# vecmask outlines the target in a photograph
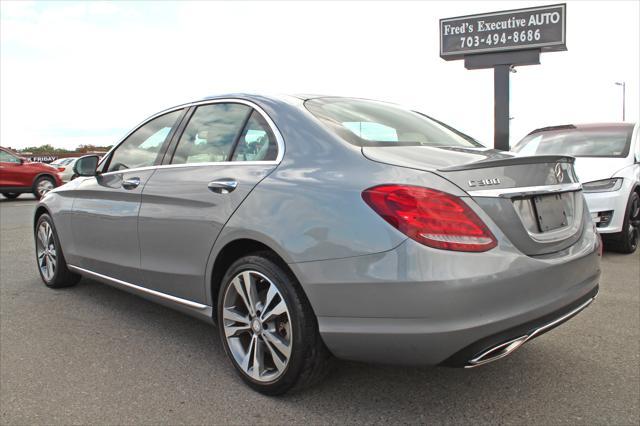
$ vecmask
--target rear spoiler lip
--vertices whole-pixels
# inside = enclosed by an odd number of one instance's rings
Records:
[[[437,171],[444,172],[451,172],[472,170],[486,168],[511,166],[528,164],[549,163],[565,163],[574,164],[575,158],[570,156],[554,155],[542,155],[540,156],[532,156],[516,157],[493,160],[482,160],[458,166],[454,166],[440,169]]]

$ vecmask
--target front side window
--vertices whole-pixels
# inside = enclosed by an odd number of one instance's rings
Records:
[[[183,164],[228,161],[235,143],[251,111],[249,106],[236,103],[218,103],[198,107],[190,120],[181,137],[171,164]]]
[[[150,166],[154,165],[157,157],[172,128],[182,114],[184,110],[177,110],[153,119],[138,129],[116,148],[111,157],[107,172]]]
[[[541,131],[528,135],[512,149],[522,155],[567,155],[577,157],[625,157],[629,154],[633,124],[606,127],[578,128],[571,126],[562,129]]]
[[[16,163],[20,163],[20,159],[17,157],[5,151],[0,151],[0,162]]]
[[[367,100],[346,98],[317,98],[305,101],[305,107],[331,130],[346,141],[359,146],[421,145],[439,147],[483,147],[478,142],[462,133],[424,115],[397,107],[391,104]]]
[[[270,128],[263,117],[254,110],[248,121],[235,149],[232,160],[235,161],[274,161],[277,156],[277,144],[274,136]]]

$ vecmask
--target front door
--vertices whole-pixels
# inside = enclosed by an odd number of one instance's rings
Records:
[[[274,133],[262,114],[244,103],[215,103],[197,107],[179,140],[170,164],[159,167],[144,188],[139,219],[141,262],[144,286],[167,294],[201,303],[205,302],[205,277],[207,260],[216,239],[225,223],[257,183],[268,175],[276,166],[278,147]]]
[[[161,116],[147,122],[126,138],[111,154],[102,167],[102,173],[95,177],[85,178],[74,192],[75,196],[71,221],[74,242],[72,257],[78,264],[74,265],[103,275],[137,285],[141,284],[140,269],[140,250],[137,229],[137,224],[142,192],[155,170],[152,166],[158,163],[174,126],[183,113],[182,109]]]
[[[0,150],[0,187],[11,188],[30,187],[34,177],[33,172],[23,165],[23,160],[4,150]]]

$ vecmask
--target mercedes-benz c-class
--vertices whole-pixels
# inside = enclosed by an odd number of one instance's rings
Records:
[[[34,223],[38,272],[47,286],[55,288],[73,285],[82,277],[98,280],[216,324],[225,352],[242,379],[261,393],[278,394],[313,383],[322,377],[331,358],[391,364],[475,367],[504,357],[527,342],[577,314],[594,300],[599,285],[601,245],[573,168],[573,158],[557,155],[522,157],[485,148],[470,137],[426,115],[388,103],[352,98],[312,96],[264,96],[239,94],[213,97],[167,109],[146,119],[102,158],[87,155],[76,162],[74,180],[45,194],[36,209]]]

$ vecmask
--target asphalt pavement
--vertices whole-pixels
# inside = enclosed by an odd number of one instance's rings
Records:
[[[530,343],[511,356],[493,364],[470,370],[442,368],[400,368],[338,361],[328,378],[315,388],[282,397],[266,397],[252,391],[239,380],[225,357],[216,328],[184,315],[85,278],[76,287],[52,291],[42,284],[35,267],[32,228],[33,200],[24,195],[15,201],[0,198],[0,424],[351,424],[355,423],[542,424],[640,424],[640,254],[622,255],[605,253],[600,295],[594,304],[569,322]]]

